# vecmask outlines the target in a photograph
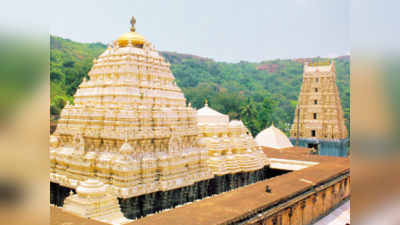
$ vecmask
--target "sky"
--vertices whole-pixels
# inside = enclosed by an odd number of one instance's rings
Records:
[[[52,0],[50,8],[51,15],[50,26],[50,34],[75,41],[85,43],[101,42],[107,44],[129,31],[131,26],[130,21],[133,15],[136,19],[136,32],[141,34],[150,42],[155,45],[158,51],[169,51],[196,55],[209,58],[222,62],[235,63],[240,61],[257,62],[276,59],[290,59],[312,57],[335,57],[350,54],[350,0],[338,0],[332,1],[322,0],[217,0],[123,0]]]

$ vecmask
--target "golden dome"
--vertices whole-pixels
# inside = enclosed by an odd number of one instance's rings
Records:
[[[136,20],[133,16],[130,22],[131,22],[132,26],[130,30],[132,31],[124,34],[117,40],[118,42],[119,47],[126,47],[129,43],[136,47],[142,47],[146,40],[143,36],[135,32],[136,30],[134,26],[135,22],[136,24]]]
[[[146,41],[146,39],[141,35],[135,32],[129,32],[122,35],[122,36],[117,39],[119,47],[126,47],[129,43],[130,40],[131,42],[131,44],[136,47],[136,46],[141,45],[143,45]]]

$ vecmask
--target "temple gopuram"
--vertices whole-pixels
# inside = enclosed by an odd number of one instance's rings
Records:
[[[334,75],[334,65],[305,67],[305,77],[299,101],[300,113],[301,142],[303,147],[293,146],[285,134],[273,125],[260,133],[255,139],[240,119],[230,121],[229,117],[209,107],[207,100],[204,108],[197,110],[193,108],[177,85],[169,64],[134,27],[136,20],[132,18],[130,31],[111,43],[99,57],[93,60],[93,66],[88,75],[90,79],[83,79],[76,92],[73,106],[67,103],[61,114],[56,131],[50,137],[50,224],[137,225],[172,224],[313,224],[350,200],[350,159],[310,154],[309,143],[334,143],[347,138]],[[310,113],[322,113],[315,119],[309,119]],[[311,100],[316,100],[323,105],[311,106]],[[292,141],[295,134],[296,120],[291,131]],[[315,94],[309,91],[317,87],[321,93]],[[306,132],[314,134],[316,138],[307,136]],[[316,123],[323,119],[324,125]]]
[[[334,61],[330,64],[329,62],[310,62],[310,66],[307,61],[304,66],[303,81],[295,114],[294,122],[290,131],[290,140],[294,146],[297,142],[299,137],[298,146],[309,148],[313,148],[321,155],[347,157],[348,139],[348,133],[343,114],[338,88],[336,82],[335,64]]]
[[[160,210],[174,207],[207,195],[208,180],[214,177],[208,166],[208,151],[199,139],[199,130],[197,125],[196,110],[186,106],[184,95],[176,84],[175,79],[164,59],[146,39],[135,31],[133,18],[131,31],[123,35],[105,50],[98,58],[93,60],[93,66],[89,73],[90,80],[84,79],[75,95],[74,106],[68,104],[62,111],[57,129],[51,139],[50,160],[51,203],[61,206],[71,190],[75,191],[80,183],[91,178],[106,184],[109,192],[119,199],[122,211],[127,218],[134,218],[153,213]]]

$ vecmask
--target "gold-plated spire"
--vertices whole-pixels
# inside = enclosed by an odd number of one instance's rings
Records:
[[[330,64],[329,60],[327,60],[327,66],[331,65]]]
[[[132,26],[131,29],[130,27],[131,32],[135,32],[135,30],[136,30],[134,26],[136,22],[136,20],[134,16],[133,16],[130,22]]]
[[[322,66],[325,66],[325,61],[323,61],[322,64]]]
[[[315,66],[317,66],[317,62],[315,60],[314,65]]]
[[[208,104],[208,100],[206,98],[205,103],[206,104]]]
[[[311,67],[313,66],[313,62],[311,60],[309,63],[310,68]]]
[[[321,61],[319,61],[318,64],[318,66],[321,66]]]
[[[136,28],[134,26],[136,22],[136,20],[133,16],[131,20],[132,27],[130,28],[130,32],[124,34],[117,40],[118,42],[118,46],[121,47],[125,47],[129,45],[127,44],[131,44],[134,47],[139,47],[141,48],[145,42],[147,42],[145,38],[141,35],[135,32],[136,30]]]

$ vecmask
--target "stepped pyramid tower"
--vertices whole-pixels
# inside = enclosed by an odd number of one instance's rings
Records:
[[[330,63],[328,62],[315,62],[305,63],[303,78],[303,82],[296,110],[294,122],[290,131],[290,140],[295,146],[297,141],[297,135],[299,135],[299,146],[303,147],[314,148],[321,155],[338,156],[347,157],[348,132],[345,123],[338,89],[336,83],[335,62]]]
[[[199,139],[200,132],[197,125],[196,110],[186,106],[186,99],[178,86],[167,62],[143,36],[135,32],[134,25],[136,21],[133,17],[131,31],[123,35],[111,44],[98,58],[93,60],[93,66],[89,73],[90,80],[83,79],[75,95],[74,105],[67,104],[62,111],[57,129],[51,138],[50,159],[51,202],[61,207],[70,190],[77,188],[80,183],[92,178],[105,184],[110,194],[117,197],[120,202],[122,211],[126,217],[131,218],[143,216],[184,203],[188,200],[197,199],[198,194],[204,195],[208,180],[214,177],[208,166],[208,151]]]
[[[215,177],[211,184],[215,187],[216,194],[266,179],[267,170],[269,165],[269,160],[265,154],[257,144],[250,132],[244,125],[242,121],[235,120],[229,121],[229,116],[221,113],[209,107],[206,99],[205,106],[197,111],[198,125],[208,150],[210,158],[208,162],[211,170]]]

